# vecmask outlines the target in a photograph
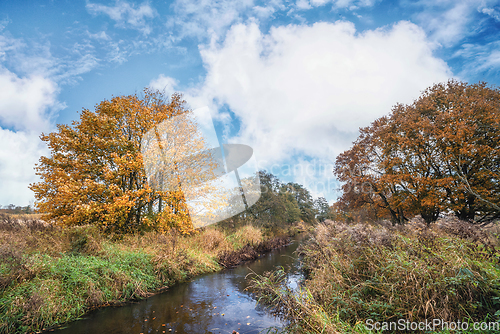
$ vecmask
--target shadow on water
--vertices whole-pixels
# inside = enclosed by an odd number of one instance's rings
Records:
[[[60,334],[137,333],[229,333],[236,329],[240,334],[247,333],[266,333],[269,327],[280,328],[285,324],[261,307],[256,305],[256,300],[245,289],[248,285],[247,275],[252,272],[259,274],[272,270],[278,266],[284,267],[292,281],[300,279],[299,261],[294,253],[298,246],[298,239],[294,239],[291,245],[271,252],[253,262],[230,269],[197,277],[189,282],[178,284],[165,292],[138,302],[119,307],[109,307],[92,312],[80,320],[68,324],[65,328],[51,332]]]

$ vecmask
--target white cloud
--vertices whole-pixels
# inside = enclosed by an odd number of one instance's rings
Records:
[[[35,175],[34,166],[42,155],[49,157],[50,153],[45,144],[40,141],[39,137],[42,132],[47,133],[54,130],[54,121],[59,111],[66,107],[57,99],[61,86],[79,79],[79,75],[90,71],[98,65],[98,60],[93,54],[93,47],[85,41],[72,44],[70,56],[57,58],[52,55],[50,42],[43,39],[34,41],[29,39],[11,37],[9,31],[2,31],[0,38],[0,140],[0,183],[2,191],[0,195],[0,204],[6,204],[27,205],[33,198],[33,193],[28,188],[29,183],[36,182],[39,178]],[[102,33],[99,37],[106,37]]]
[[[166,96],[170,96],[176,91],[175,87],[177,86],[178,82],[176,79],[161,74],[155,79],[151,80],[151,81],[148,86],[153,89],[155,89],[165,93]]]
[[[173,5],[174,15],[170,16],[167,24],[167,28],[171,29],[177,29],[178,33],[174,39],[181,39],[185,37],[195,37],[202,41],[206,38],[218,39],[225,35],[226,31],[233,25],[238,23],[255,20],[265,21],[271,18],[278,11],[283,11],[287,9],[284,0],[278,0],[263,1],[255,0],[176,0]]]
[[[500,49],[495,49],[497,50],[492,50],[492,51],[486,58],[485,56],[484,62],[478,69],[478,71],[484,70],[495,69],[497,70],[500,69]]]
[[[498,4],[498,0],[422,0],[415,2],[409,2],[410,6],[422,9],[415,14],[416,21],[428,34],[430,39],[447,47],[453,46],[461,41],[468,36],[477,34],[483,29],[484,19],[477,13],[481,13],[489,16],[496,20],[500,17],[497,11],[490,6]]]
[[[0,31],[2,31],[10,22],[11,21],[7,18],[0,20]]]
[[[107,15],[116,22],[116,26],[122,28],[132,28],[141,31],[145,36],[151,33],[152,29],[150,25],[145,22],[148,19],[154,18],[157,14],[156,10],[151,7],[147,2],[142,3],[138,8],[135,4],[131,4],[122,0],[116,0],[115,6],[109,6],[87,2],[86,7],[89,12],[94,15],[103,14]]]
[[[332,173],[333,167],[333,163],[331,160],[311,159],[306,159],[303,157],[298,157],[289,163],[280,164],[276,164],[269,166],[263,166],[271,173],[276,176],[281,180],[285,182],[296,182],[306,187],[310,192],[313,197],[324,197],[331,200],[338,195],[339,183]]]
[[[402,0],[402,4],[414,13],[412,18],[426,33],[431,41],[435,42],[445,54],[449,52],[454,54],[450,57],[456,69],[456,74],[465,80],[483,80],[490,75],[495,73],[500,69],[499,44],[494,37],[494,27],[500,19],[500,15],[497,9],[499,0],[424,0],[414,1]]]
[[[336,8],[349,8],[349,10],[354,10],[361,7],[370,7],[374,5],[377,0],[297,0],[296,5],[297,9],[309,9],[313,7],[317,7],[324,6],[328,4],[332,4]]]
[[[451,3],[446,3],[444,9],[440,12],[436,12],[429,8],[418,15],[418,19],[421,25],[429,32],[431,37],[433,40],[446,46],[450,46],[459,41],[468,33],[469,23],[472,20],[475,9],[469,1],[454,1]]]
[[[127,56],[128,58],[129,51],[126,50],[127,46],[122,46],[122,44],[124,44],[122,40],[118,41],[120,42],[113,42],[109,43],[108,48],[109,49],[107,58],[109,62],[121,64],[127,61]]]
[[[271,29],[269,34],[262,34],[256,23],[233,26],[223,43],[214,43],[200,50],[207,71],[207,76],[202,86],[187,93],[186,99],[194,107],[215,103],[219,105],[226,104],[241,122],[240,133],[230,141],[252,145],[261,165],[268,164],[290,162],[293,157],[304,155],[331,163],[337,154],[348,148],[357,136],[358,127],[367,125],[376,118],[388,113],[396,103],[410,103],[427,87],[437,82],[445,81],[452,75],[445,62],[433,56],[433,46],[419,27],[408,22],[401,22],[389,28],[357,33],[353,24],[347,22],[317,23],[311,26],[290,25]]]
[[[226,29],[232,24],[241,21],[240,14],[254,7],[254,0],[221,0],[217,1],[205,0],[177,0],[173,5],[174,10],[176,15],[172,16],[168,24],[170,27],[177,26],[180,30],[180,39],[186,36],[202,38],[209,36],[221,36]]]
[[[55,82],[60,86],[69,83],[73,83],[81,79],[80,75],[89,72],[99,65],[99,60],[95,55],[95,48],[88,39],[76,42],[68,48],[68,54],[58,57],[54,57],[51,51],[51,43],[45,39],[37,40],[29,40],[25,41],[24,38],[14,38],[10,36],[9,32],[4,32],[0,37],[0,73],[5,74],[3,69],[8,68],[15,75],[27,78],[35,77],[42,78]]]
[[[500,22],[500,13],[496,10],[494,8],[484,7],[485,8],[481,8],[478,10],[484,14],[488,15],[494,19],[495,20]]]
[[[107,41],[111,40],[111,38],[105,31],[101,31],[97,33],[94,34],[90,33],[87,29],[86,33],[90,38],[95,39],[99,41]]]
[[[308,0],[297,0],[296,5],[297,8],[303,10],[311,9],[312,7],[309,2]]]
[[[461,57],[467,60],[467,61],[463,67],[461,75],[465,77],[472,75],[476,75],[480,73],[495,71],[500,70],[500,42],[496,41],[482,45],[472,44],[465,44],[452,56],[457,57]]]
[[[258,18],[263,19],[269,18],[270,17],[274,14],[275,10],[276,9],[272,6],[256,6],[252,8]]]
[[[0,61],[5,61],[8,52],[10,52],[18,50],[24,46],[24,42],[23,44],[22,41],[13,38],[7,34],[1,34],[0,37]],[[2,30],[1,28],[0,31]]]
[[[21,78],[5,69],[0,68],[0,143],[0,181],[2,185],[0,196],[0,204],[5,204],[27,205],[33,198],[33,193],[28,188],[28,184],[38,180],[33,168],[41,155],[49,156],[49,152],[45,145],[40,141],[39,136],[42,131],[50,131],[53,127],[51,120],[52,113],[63,107],[57,100],[58,86],[51,80],[38,75]]]
[[[49,109],[57,105],[56,95],[58,90],[57,86],[54,82],[39,75],[34,75],[29,77],[21,78],[8,70],[0,68],[0,124],[4,127],[10,127],[18,130],[32,132],[38,132],[47,131],[51,126]]]
[[[90,52],[82,52],[78,57],[70,62],[60,64],[58,70],[58,74],[54,76],[55,80],[61,84],[74,84],[81,79],[81,75],[91,71],[99,65],[99,60]]]
[[[15,132],[5,129],[0,128],[0,141],[2,145],[0,148],[0,179],[1,185],[0,200],[0,204],[4,205],[11,204],[25,206],[34,200],[34,193],[28,189],[28,184],[40,181],[35,174],[34,167],[40,156],[49,156],[50,154],[45,144],[41,142],[38,133],[21,131]]]

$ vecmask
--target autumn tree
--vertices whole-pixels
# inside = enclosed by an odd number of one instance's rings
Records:
[[[45,214],[45,218],[66,225],[96,224],[110,231],[130,232],[146,228],[162,230],[175,227],[184,232],[190,231],[192,227],[183,192],[178,188],[163,189],[151,187],[145,172],[143,157],[141,153],[141,140],[148,131],[168,119],[189,112],[180,95],[175,94],[169,99],[159,92],[145,89],[143,99],[135,95],[114,97],[110,101],[105,100],[98,104],[94,111],[84,109],[81,113],[79,121],[74,121],[72,126],[58,124],[56,132],[41,135],[41,139],[46,142],[51,152],[51,157],[41,157],[36,169],[42,180],[29,186],[35,193],[38,209]]]
[[[390,150],[384,139],[390,131],[390,120],[386,116],[374,121],[371,126],[360,129],[360,135],[354,143],[352,148],[340,154],[336,159],[334,173],[342,184],[341,188],[342,194],[337,206],[345,209],[368,212],[371,219],[390,217],[394,224],[403,224],[408,218],[408,203],[405,197],[401,195],[401,190],[391,170],[388,166],[387,155]]]
[[[331,209],[329,205],[327,200],[323,197],[318,197],[318,198],[314,200],[314,209],[316,214],[316,218],[319,222],[323,222],[327,219],[331,219],[332,217],[331,213]]]
[[[419,213],[425,221],[429,223],[436,220],[440,212],[447,208],[447,198],[445,188],[451,180],[444,170],[439,149],[436,145],[435,138],[434,124],[428,120],[412,106],[396,105],[393,110],[388,128],[384,136],[385,152],[384,150],[385,173],[389,175],[397,186],[397,196],[406,200],[405,210],[410,214]]]
[[[447,178],[442,187],[447,194],[448,207],[461,219],[474,219],[477,214],[479,220],[489,217],[498,217],[500,211],[488,203],[500,204],[500,181],[498,172],[500,155],[500,89],[487,87],[486,83],[480,83],[472,85],[455,81],[451,81],[446,84],[435,85],[424,92],[422,98],[415,103],[414,109],[421,114],[422,118],[433,125],[433,142],[439,154],[443,172],[441,178]]]
[[[489,88],[485,83],[469,84],[452,80],[445,84],[437,84],[429,88],[412,105],[396,105],[389,116],[382,117],[361,130],[360,136],[354,143],[353,147],[337,157],[334,172],[343,183],[343,195],[340,202],[351,208],[368,207],[388,210],[394,223],[402,223],[409,215],[420,214],[428,224],[436,220],[440,212],[451,209],[460,219],[473,219],[479,214],[479,220],[498,217],[500,213],[498,209],[500,185],[498,175],[500,127],[500,91],[495,88]]]

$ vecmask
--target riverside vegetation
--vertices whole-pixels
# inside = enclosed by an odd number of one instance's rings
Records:
[[[220,270],[227,266],[233,266],[242,261],[256,258],[259,253],[287,244],[286,234],[293,233],[294,228],[286,230],[274,230],[248,225],[221,224],[203,229],[191,235],[182,235],[175,230],[163,234],[152,231],[139,234],[105,235],[95,226],[57,227],[27,218],[20,220],[4,216],[0,226],[0,333],[23,333],[40,331],[79,318],[91,309],[109,305],[118,305],[127,301],[141,299],[198,275]]]
[[[259,297],[260,302],[273,308],[275,313],[290,321],[287,331],[291,333],[369,333],[365,325],[368,319],[381,322],[396,322],[400,319],[417,322],[433,319],[441,319],[449,322],[458,320],[469,322],[472,329],[472,322],[496,322],[500,320],[500,254],[497,235],[483,230],[469,223],[456,220],[441,221],[429,228],[423,223],[409,223],[405,226],[392,226],[386,223],[348,223],[327,221],[317,226],[311,239],[299,248],[307,278],[297,292],[288,286],[286,272],[282,269],[253,278],[252,289]]]

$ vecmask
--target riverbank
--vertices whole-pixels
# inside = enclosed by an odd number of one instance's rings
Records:
[[[287,285],[287,275],[282,269],[254,278],[252,290],[260,297],[260,302],[273,308],[275,312],[290,321],[289,333],[370,333],[369,329],[382,329],[385,322],[390,332],[408,332],[415,328],[401,327],[399,322],[402,318],[404,327],[438,319],[443,323],[466,323],[469,330],[462,333],[488,333],[485,328],[493,329],[489,333],[497,332],[500,318],[500,254],[497,235],[466,222],[452,220],[439,222],[428,228],[422,223],[415,222],[393,228],[390,224],[347,224],[329,221],[318,225],[310,241],[299,247],[303,265],[308,277],[298,292]],[[444,333],[456,332],[439,326],[433,330]],[[474,331],[474,321],[483,326],[480,331]],[[378,327],[370,327],[378,322]]]
[[[162,234],[149,232],[142,235],[104,236],[95,227],[87,226],[62,229],[35,221],[2,223],[0,230],[0,333],[23,333],[36,332],[74,320],[93,309],[144,298],[201,274],[218,271],[233,265],[237,261],[254,259],[256,253],[270,250],[273,246],[284,246],[287,242],[287,236],[277,238],[273,233],[250,225],[230,229],[211,226],[193,235],[183,236],[176,233]]]

